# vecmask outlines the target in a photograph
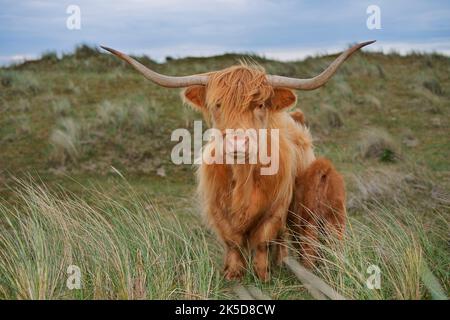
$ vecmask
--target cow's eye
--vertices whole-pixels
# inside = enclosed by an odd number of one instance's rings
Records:
[[[221,104],[220,103],[216,103],[216,107],[218,110],[221,106]]]
[[[259,104],[258,107],[259,109],[263,109],[264,108],[264,104]]]

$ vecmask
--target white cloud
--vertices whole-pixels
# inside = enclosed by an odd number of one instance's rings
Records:
[[[4,56],[0,56],[0,65],[5,65],[18,64],[26,61],[33,60],[37,59],[39,57],[33,54],[16,54],[18,55]]]

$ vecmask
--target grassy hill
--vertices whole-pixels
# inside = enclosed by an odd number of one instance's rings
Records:
[[[47,53],[38,60],[0,69],[0,244],[4,263],[0,263],[0,297],[47,298],[208,298],[233,296],[232,284],[224,282],[220,275],[220,247],[212,234],[201,225],[194,199],[195,180],[193,167],[172,165],[170,134],[176,128],[192,128],[194,119],[201,119],[200,115],[182,105],[178,90],[161,88],[151,83],[114,57],[86,46],[79,46],[74,53],[59,58],[53,53]],[[448,228],[450,208],[450,59],[441,55],[356,53],[324,88],[310,92],[298,91],[298,106],[305,114],[315,140],[316,154],[330,158],[345,177],[348,190],[349,230],[345,248],[324,249],[323,262],[315,271],[341,292],[352,298],[431,298],[432,292],[423,272],[428,267],[449,294],[450,262],[448,247]],[[208,58],[169,59],[161,65],[147,57],[139,57],[140,61],[159,72],[172,75],[183,75],[221,69],[237,63],[243,56],[229,54]],[[311,57],[303,61],[284,63],[255,56],[247,57],[263,65],[268,73],[307,78],[317,74],[336,56]],[[258,286],[273,298],[308,298],[307,290],[286,270],[275,270],[271,283],[261,284],[250,274],[244,283]],[[87,283],[79,292],[65,289],[65,267],[68,262],[80,265]],[[375,262],[382,269],[382,290],[370,290],[365,287],[366,268]]]

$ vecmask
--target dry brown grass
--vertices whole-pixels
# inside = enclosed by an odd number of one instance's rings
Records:
[[[393,161],[400,158],[400,149],[397,143],[394,139],[386,130],[379,128],[368,128],[361,132],[357,147],[358,149],[358,156],[367,159],[376,159],[388,162]]]
[[[69,160],[73,162],[76,162],[81,152],[81,144],[80,140],[81,136],[81,130],[80,126],[74,119],[70,118],[61,118],[58,122],[56,126],[51,133],[49,140],[52,147],[51,159],[63,165]]]

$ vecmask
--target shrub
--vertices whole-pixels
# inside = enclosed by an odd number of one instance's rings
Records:
[[[47,61],[52,62],[56,62],[58,61],[58,57],[56,52],[54,51],[47,51],[42,54],[41,59]]]
[[[98,56],[100,52],[97,47],[92,47],[86,44],[82,44],[82,45],[77,46],[74,53],[75,57],[79,59],[86,59],[86,58]]]

